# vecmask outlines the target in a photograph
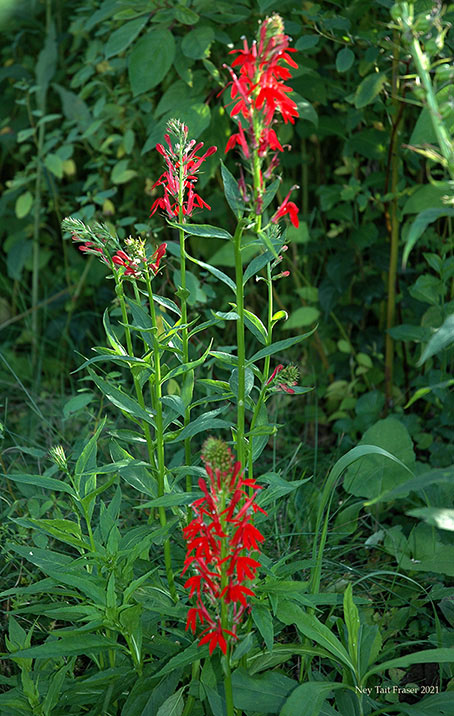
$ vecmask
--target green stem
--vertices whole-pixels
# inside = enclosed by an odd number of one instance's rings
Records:
[[[248,460],[248,478],[253,480],[253,440],[252,433],[256,425],[260,412],[263,403],[265,398],[269,376],[270,364],[271,356],[266,356],[264,360],[263,379],[262,386],[257,403],[254,409],[250,427],[249,449]],[[272,335],[273,323],[272,319],[274,314],[273,299],[273,291],[271,273],[271,267],[268,262],[266,269],[267,273],[268,303],[267,318],[267,334],[266,347],[272,344]]]
[[[158,480],[158,498],[164,495],[165,470],[164,432],[163,423],[161,380],[161,362],[156,315],[150,276],[147,266],[146,271],[146,279],[150,308],[150,313],[154,330],[153,334],[153,344],[154,374],[152,386],[154,397],[154,403],[156,414],[155,420],[156,424],[156,445]],[[170,542],[168,537],[164,543],[164,556],[166,573],[169,586],[170,593],[175,602],[178,599],[175,584],[172,566]],[[163,528],[167,525],[167,521],[165,509],[162,505],[158,508],[160,523]]]
[[[182,334],[183,363],[189,363],[189,343],[187,323],[188,323],[187,308],[186,267],[185,240],[185,232],[181,228],[179,232],[180,246],[180,263],[181,285],[181,303],[182,325],[183,323]],[[184,427],[190,424],[190,406],[194,376],[194,371],[188,371],[185,375],[183,388],[189,383],[190,387],[189,391],[183,390],[183,394],[185,403],[184,422]],[[187,437],[184,441],[185,464],[189,468],[192,464],[191,447],[191,439]],[[192,492],[192,478],[190,474],[186,474],[186,491]],[[182,210],[180,206],[180,223],[183,218]]]
[[[245,464],[245,439],[244,435],[245,431],[245,333],[244,310],[243,281],[243,272],[241,250],[241,242],[244,226],[243,222],[239,220],[233,239],[234,244],[235,266],[236,290],[236,303],[238,316],[237,325],[238,392],[237,401],[237,417],[236,448],[237,458],[244,467]]]
[[[131,334],[128,324],[128,319],[124,293],[122,283],[118,278],[114,267],[113,272],[116,284],[116,294],[119,300],[122,316],[128,353],[130,356],[134,356]],[[141,424],[146,440],[150,464],[153,465],[154,459],[154,453],[153,442],[151,437],[150,426],[142,419]],[[145,409],[145,403],[139,379],[131,367],[131,372],[138,402],[142,409]]]

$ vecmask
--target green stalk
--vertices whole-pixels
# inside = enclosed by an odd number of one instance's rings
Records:
[[[257,403],[254,409],[250,427],[250,433],[254,430],[265,397],[269,375],[271,356],[266,356],[264,360],[263,379],[262,385]],[[273,323],[272,319],[274,314],[273,301],[273,291],[271,273],[271,265],[268,263],[266,268],[267,272],[268,303],[267,320],[267,334],[266,347],[272,344],[272,335]],[[253,442],[254,438],[250,435],[249,442],[248,467],[248,478],[253,480]]]
[[[117,271],[113,267],[113,273],[116,285],[116,294],[119,299],[122,315],[128,352],[129,356],[134,356],[131,334],[128,324],[128,318],[122,282],[117,278]],[[141,425],[146,439],[150,464],[153,465],[154,459],[154,451],[149,424],[144,421],[141,421]],[[145,403],[139,379],[131,368],[132,377],[138,402],[141,408],[145,409]]]
[[[227,716],[235,716],[235,710],[233,700],[233,694],[230,663],[231,647],[230,642],[227,640],[227,652],[223,659],[224,681],[224,687],[226,703]],[[228,586],[229,578],[227,570],[228,538],[223,538],[221,544],[221,592]],[[226,521],[224,513],[226,505],[226,492],[224,486],[222,492],[220,509],[219,513],[222,532],[227,536],[229,533],[229,527]],[[228,605],[223,597],[221,604],[221,629],[229,629],[229,624]]]
[[[161,386],[161,372],[160,351],[157,330],[157,323],[151,281],[147,264],[145,272],[150,308],[150,313],[154,330],[153,339],[154,379],[151,387],[154,394],[154,403],[156,414],[155,422],[156,424],[156,446],[158,477],[158,497],[164,496],[165,466],[164,437],[163,417],[161,397],[162,397]],[[175,584],[172,566],[170,542],[168,537],[164,543],[164,556],[166,573],[169,586],[170,593],[175,602],[178,599]],[[165,508],[160,505],[158,509],[161,526],[165,527],[167,523]]]
[[[244,468],[245,462],[245,439],[244,435],[245,431],[245,338],[244,315],[243,276],[243,271],[241,251],[241,242],[244,226],[243,222],[240,220],[236,228],[233,239],[234,245],[236,290],[236,303],[238,316],[237,323],[237,332],[238,386],[237,409],[236,451],[238,459]]]
[[[39,240],[42,186],[42,155],[44,140],[45,124],[41,124],[38,131],[37,164],[35,187],[34,213],[33,232],[32,265],[32,331],[33,335],[32,354],[32,363],[35,364],[37,355],[37,340],[39,332],[39,318],[37,309],[39,293],[39,268],[40,246]]]

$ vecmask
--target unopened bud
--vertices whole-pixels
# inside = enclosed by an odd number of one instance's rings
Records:
[[[207,438],[202,447],[202,452],[201,456],[205,466],[209,467],[214,471],[219,470],[222,476],[230,474],[234,466],[234,457],[231,450],[225,442],[217,438],[211,436]]]

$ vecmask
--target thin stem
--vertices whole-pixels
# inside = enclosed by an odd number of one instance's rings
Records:
[[[264,360],[263,379],[262,386],[260,392],[259,397],[254,409],[250,427],[248,466],[248,478],[253,480],[253,443],[254,439],[252,434],[257,422],[265,397],[269,375],[271,356],[266,356]],[[266,269],[267,273],[268,304],[267,311],[267,334],[266,347],[272,344],[272,335],[273,323],[272,319],[274,314],[273,299],[273,290],[271,274],[271,267],[268,262]]]
[[[120,303],[128,353],[130,356],[134,356],[131,334],[128,324],[128,319],[124,293],[122,283],[117,277],[117,273],[114,268],[113,272],[116,284],[116,293]],[[151,436],[150,427],[147,422],[142,420],[141,425],[146,439],[150,464],[151,463],[153,466],[154,458],[154,453],[153,442]],[[134,386],[138,402],[141,408],[145,410],[145,403],[139,379],[132,369],[131,370]]]
[[[235,264],[236,290],[236,301],[238,317],[237,322],[237,351],[238,365],[237,369],[238,375],[237,416],[236,447],[237,458],[244,467],[245,463],[244,461],[245,453],[245,439],[244,435],[245,429],[245,335],[243,281],[243,272],[241,250],[241,242],[244,226],[241,220],[237,226],[233,239],[234,244]]]
[[[165,470],[164,431],[163,422],[161,380],[161,362],[156,315],[151,282],[148,266],[146,266],[146,280],[149,299],[150,313],[154,330],[152,334],[153,340],[154,376],[152,384],[152,388],[154,395],[154,403],[156,414],[155,420],[156,426],[156,445],[158,480],[158,497],[164,496],[165,476]],[[164,556],[166,573],[169,586],[170,593],[175,602],[178,599],[176,591],[171,556],[170,541],[168,537],[164,543]],[[167,521],[165,509],[162,505],[158,509],[160,522],[162,527],[167,526]]]

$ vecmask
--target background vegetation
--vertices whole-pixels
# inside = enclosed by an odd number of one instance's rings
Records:
[[[276,700],[256,708],[265,681],[238,670],[239,707],[247,713],[322,714],[403,713],[411,716],[453,714],[451,649],[454,645],[453,579],[454,411],[451,374],[454,301],[453,172],[449,149],[440,145],[440,126],[450,141],[454,125],[453,4],[417,1],[413,27],[427,61],[428,81],[416,63],[411,31],[390,0],[331,0],[327,2],[172,0],[22,0],[1,14],[1,170],[0,227],[3,267],[0,277],[1,482],[3,617],[10,625],[4,653],[42,643],[52,629],[76,622],[80,615],[59,601],[58,589],[45,604],[33,583],[50,573],[44,554],[55,545],[54,535],[32,525],[42,518],[63,519],[72,509],[66,495],[18,480],[17,475],[55,476],[47,453],[59,443],[75,463],[104,416],[111,435],[123,427],[85,373],[74,373],[103,335],[102,314],[109,304],[121,316],[103,265],[81,254],[59,227],[65,215],[113,224],[120,238],[139,233],[169,247],[160,292],[171,295],[179,284],[176,235],[158,216],[148,217],[161,167],[155,144],[162,139],[166,122],[176,115],[190,126],[190,135],[223,151],[233,129],[222,90],[229,78],[223,66],[243,35],[253,37],[259,18],[278,10],[298,52],[292,83],[301,119],[281,128],[280,139],[292,148],[282,156],[280,200],[298,183],[301,225],[285,230],[289,248],[282,265],[291,276],[274,283],[275,304],[290,316],[275,332],[276,341],[319,325],[313,337],[290,350],[285,359],[299,365],[302,385],[315,388],[303,396],[275,395],[271,408],[286,428],[269,440],[261,458],[263,468],[281,476],[269,505],[267,578],[286,585],[307,581],[314,539],[321,528],[317,516],[329,514],[320,593],[307,603],[346,646],[351,635],[348,619],[359,606],[364,640],[381,664],[397,654],[405,660],[383,669],[372,687],[417,684],[417,695],[390,691],[361,706],[332,686],[342,669],[322,653],[309,665],[294,646],[282,657],[298,626],[303,646],[316,638],[289,610],[274,625],[256,609],[256,640],[272,653],[273,634],[282,653],[258,664],[255,673],[266,672]],[[162,670],[146,671],[136,682],[125,664],[98,660],[98,670],[76,643],[65,652],[15,657],[0,666],[0,714],[182,714],[184,692],[175,690],[192,662],[173,663],[183,632],[171,628],[150,647],[154,615],[146,610],[147,600],[161,599],[160,611],[171,609],[154,582],[143,587],[136,601],[145,609],[144,638]],[[95,510],[106,546],[114,523],[122,532],[111,553],[126,553],[146,525],[136,510],[137,485],[123,483],[121,508],[116,479]],[[228,309],[229,293],[209,272],[194,267],[188,274],[189,304],[205,321]],[[209,162],[199,184],[213,211],[201,211],[196,221],[234,229],[233,217],[227,214],[218,162]],[[375,444],[396,456],[414,474],[377,456],[363,458],[324,490],[326,474],[338,458],[357,444]],[[228,273],[233,270],[233,256],[221,239],[189,237],[190,254]],[[214,694],[217,673],[206,668],[198,682],[194,713],[224,713]],[[303,668],[324,689],[305,696],[315,710],[282,710]],[[213,329],[218,347],[235,344],[234,324],[227,321]],[[266,311],[266,298],[259,283],[245,306],[258,315]],[[413,665],[404,658],[419,649],[440,649],[439,654]],[[110,451],[107,431],[97,446],[103,458]],[[132,577],[133,562],[121,566],[123,585]],[[235,157],[227,155],[226,164],[235,173]],[[319,637],[318,646],[329,652],[330,644]],[[146,573],[137,552],[139,574]],[[29,561],[30,546],[39,557]],[[88,589],[83,599],[97,599]]]

